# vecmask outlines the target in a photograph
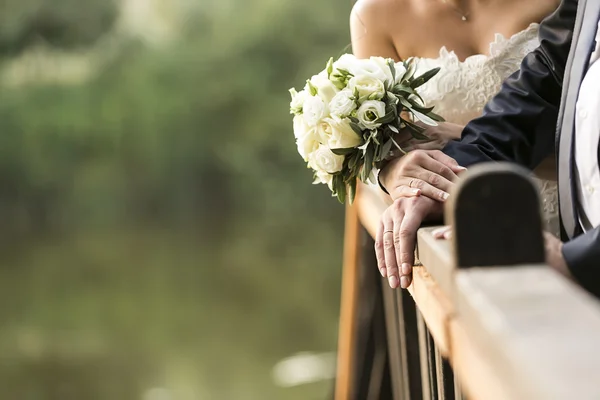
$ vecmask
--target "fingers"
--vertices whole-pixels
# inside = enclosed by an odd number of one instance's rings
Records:
[[[435,200],[444,202],[449,196],[447,192],[439,189],[425,181],[421,179],[407,177],[403,177],[395,180],[395,186],[388,189],[391,197],[395,200],[405,197],[413,197],[423,195]],[[410,189],[414,189],[418,191],[414,195],[410,195]]]
[[[451,227],[449,226],[445,226],[432,231],[432,236],[436,239],[443,239],[447,240],[451,239],[452,235]]]
[[[416,237],[417,231],[425,217],[419,208],[413,207],[410,213],[406,213],[403,217],[399,231],[399,246],[400,250],[398,254],[399,256],[396,261],[401,266],[400,285],[403,288],[408,288],[412,280],[412,266],[414,263],[414,253],[416,242]]]
[[[397,234],[394,222],[399,219],[401,220],[403,215],[394,215],[394,221],[389,215],[387,211],[384,223],[385,228],[383,236],[384,255],[386,270],[386,275],[390,286],[393,290],[399,286],[399,276],[398,265],[396,261],[396,242]],[[394,210],[392,208],[388,210]]]
[[[440,151],[431,151],[427,153],[433,158],[448,167],[453,171],[458,173],[463,172],[467,169],[465,167],[459,166],[456,160]]]
[[[390,196],[395,200],[399,198],[404,198],[413,197],[421,195],[421,189],[416,188],[412,188],[407,185],[401,185],[396,187],[390,192]]]
[[[385,262],[385,258],[383,240],[384,224],[382,219],[379,224],[377,234],[376,233],[375,249],[377,264],[379,270],[382,277],[386,277],[387,275]]]
[[[452,182],[458,179],[458,175],[448,166],[441,161],[433,157],[432,154],[442,153],[438,151],[430,151],[426,153],[429,157],[423,157],[419,159],[419,165],[427,170],[425,176],[417,176],[440,189],[446,190],[450,187]]]

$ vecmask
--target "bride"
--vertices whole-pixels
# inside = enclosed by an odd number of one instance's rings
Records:
[[[482,113],[484,105],[499,91],[501,84],[509,75],[518,70],[523,57],[538,46],[538,23],[557,8],[560,0],[357,0],[351,14],[351,32],[353,52],[358,57],[382,56],[399,60],[415,57],[418,63],[418,69],[426,70],[440,66],[440,72],[423,87],[420,93],[426,103],[435,107],[435,111],[447,120],[435,130],[437,136],[429,143],[405,142],[410,149],[440,149],[449,140],[460,138],[464,125]],[[558,207],[554,159],[549,159],[534,172],[543,179],[539,181],[546,222],[550,231],[556,232],[558,228]],[[401,186],[390,189],[391,200],[422,193],[445,201],[447,194],[422,181],[422,187],[418,189]],[[394,276],[389,276],[389,283],[392,288],[400,286],[406,288],[410,282],[406,276],[402,276],[402,283]],[[460,168],[446,169],[445,175],[449,182],[455,178]],[[391,165],[381,173],[380,180],[385,185],[386,174],[395,167]],[[388,268],[396,269],[395,260],[385,260]],[[392,160],[391,164],[403,163],[402,156]],[[386,268],[381,268],[382,275],[386,277]],[[383,238],[378,236],[378,242],[383,243]]]

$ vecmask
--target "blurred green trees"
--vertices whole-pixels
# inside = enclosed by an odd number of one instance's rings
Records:
[[[264,0],[259,2],[232,2],[226,13],[219,7],[197,7],[185,20],[180,37],[168,45],[155,48],[122,36],[117,57],[89,82],[75,86],[44,84],[2,88],[0,103],[0,125],[2,132],[0,171],[5,227],[30,223],[38,230],[41,224],[83,224],[99,222],[154,219],[209,225],[213,229],[232,225],[228,220],[251,215],[277,220],[281,214],[295,217],[300,213],[320,219],[340,214],[340,206],[329,200],[325,187],[312,188],[310,172],[304,170],[295,151],[288,108],[287,87],[302,85],[304,79],[321,69],[328,57],[342,52],[348,44],[347,24],[350,2],[342,0],[322,4],[318,2],[276,2]],[[27,50],[27,32],[55,47],[70,49],[73,45],[93,44],[108,30],[115,18],[114,2],[92,1],[73,7],[70,0],[47,2],[28,0],[3,4],[8,13],[0,13],[3,19],[22,22],[19,26],[3,25],[0,35],[5,57]],[[57,27],[45,30],[39,27],[53,25]]]
[[[4,296],[20,306],[1,310],[13,322],[0,331],[2,342],[23,324],[50,330],[68,326],[76,332],[92,329],[112,346],[125,340],[132,354],[142,354],[138,367],[157,371],[173,357],[193,365],[192,383],[201,375],[210,399],[311,399],[315,392],[268,391],[270,367],[280,358],[301,350],[335,351],[341,255],[343,209],[324,186],[312,186],[312,176],[296,153],[291,127],[288,88],[302,86],[305,79],[323,68],[328,58],[348,51],[350,0],[321,1],[227,0],[171,1],[181,9],[171,15],[176,34],[165,41],[152,42],[123,28],[116,0],[10,0],[0,3],[0,247],[10,251],[0,270]],[[18,61],[41,45],[45,55],[80,54],[96,70],[77,84],[34,79]],[[113,377],[94,370],[88,390]],[[45,383],[9,378],[15,386],[22,381],[44,394]],[[42,72],[61,69],[42,57],[37,66]],[[8,68],[29,78],[16,82],[6,72]],[[8,379],[5,371],[0,369],[0,383]],[[102,363],[121,362],[119,356]],[[87,273],[102,279],[89,281]]]

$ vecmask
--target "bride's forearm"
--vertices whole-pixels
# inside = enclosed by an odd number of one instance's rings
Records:
[[[439,135],[446,138],[450,140],[460,139],[464,128],[464,126],[462,125],[446,122],[439,124],[439,131],[440,129]]]

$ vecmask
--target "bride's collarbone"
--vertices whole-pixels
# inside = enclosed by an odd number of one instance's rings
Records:
[[[419,1],[421,8],[412,6],[414,15],[408,19],[406,14],[399,22],[386,24],[391,28],[391,36],[399,55],[404,58],[413,56],[427,58],[437,57],[442,47],[454,52],[462,60],[473,55],[489,53],[490,44],[494,42],[497,34],[509,38],[529,29],[532,24],[540,23],[544,18],[555,10],[560,0],[529,0],[525,3],[521,0],[513,0],[498,2],[494,5],[469,14],[467,21],[463,21],[457,13],[447,9],[442,0],[435,3],[418,0],[403,0],[407,1]],[[431,7],[423,7],[426,2]],[[387,16],[393,20],[392,15]]]

